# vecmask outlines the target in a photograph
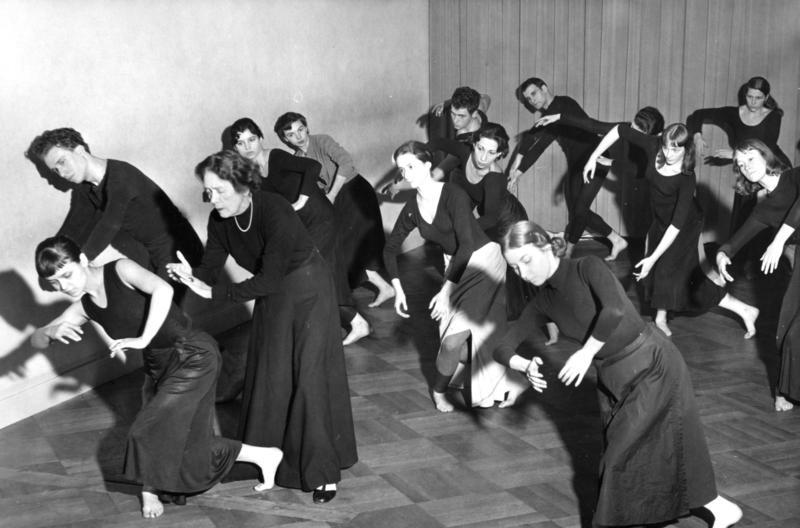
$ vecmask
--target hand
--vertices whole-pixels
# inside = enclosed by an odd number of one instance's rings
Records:
[[[598,156],[597,160],[597,164],[607,167],[611,166],[613,162],[613,160],[605,156]]]
[[[713,157],[723,159],[733,159],[733,150],[729,148],[722,148],[714,151],[712,155]]]
[[[444,103],[438,103],[432,107],[431,112],[434,116],[439,117],[443,114],[444,107]]]
[[[535,128],[546,126],[555,122],[559,120],[560,114],[558,115],[551,115],[545,116],[541,118],[534,123]]]
[[[111,353],[110,355],[112,358],[118,356],[125,358],[124,352],[130,349],[139,350],[147,347],[151,342],[140,337],[134,338],[125,338],[112,341],[109,347]]]
[[[761,261],[761,271],[766,274],[772,273],[778,266],[780,258],[783,253],[783,244],[773,240],[768,246],[766,250],[760,259]]]
[[[522,173],[522,172],[517,169],[514,169],[510,171],[508,178],[507,189],[513,192],[517,185],[517,183]]]
[[[583,379],[591,364],[594,354],[584,348],[577,351],[570,356],[558,375],[558,379],[568,386],[575,380],[575,387],[579,386]]]
[[[637,281],[640,281],[646,277],[647,277],[652,268],[656,261],[650,257],[646,257],[638,262],[633,268],[640,268],[640,271],[638,273],[634,272],[633,274]]]
[[[733,282],[734,278],[728,272],[727,268],[731,263],[731,259],[723,252],[718,252],[716,256],[716,263],[718,271],[720,275],[723,279],[728,282]]]
[[[441,181],[443,180],[445,175],[443,170],[438,167],[436,167],[431,170],[431,176],[433,180],[437,181]]]
[[[584,183],[589,183],[593,179],[596,166],[597,159],[593,158],[590,158],[585,165],[583,171],[583,179]]]
[[[71,341],[74,342],[82,341],[83,331],[80,325],[68,321],[64,321],[47,328],[44,333],[50,340],[57,341],[67,344]]]
[[[548,334],[548,338],[544,344],[546,346],[554,344],[558,341],[559,335],[559,330],[557,325],[553,322],[547,322],[546,325],[547,332]]]
[[[407,306],[406,297],[402,288],[395,287],[394,307],[397,314],[404,318],[409,318],[410,316],[407,312],[408,308]]]
[[[431,300],[428,307],[431,311],[431,319],[438,321],[448,315],[451,309],[450,300],[450,293],[449,288],[443,287]]]
[[[194,277],[192,273],[192,268],[182,253],[178,250],[177,255],[180,263],[168,263],[166,267],[168,274],[173,280],[177,280],[188,287],[198,295],[209,300],[213,294],[210,286],[204,282]]]
[[[534,390],[541,393],[547,387],[547,383],[544,379],[543,374],[539,371],[539,367],[543,362],[540,357],[533,357],[525,372],[526,377],[531,384]]]

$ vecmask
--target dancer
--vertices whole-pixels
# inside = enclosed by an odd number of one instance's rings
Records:
[[[75,240],[90,260],[94,260],[111,244],[122,253],[166,279],[165,265],[171,261],[176,251],[181,251],[191,263],[198,264],[201,258],[203,246],[194,229],[161,188],[135,167],[123,161],[101,158],[93,154],[79,132],[69,127],[45,131],[33,140],[26,154],[32,161],[39,160],[57,175],[74,185],[69,212],[59,232]],[[176,302],[180,303],[186,288],[179,286],[176,292]]]
[[[222,362],[216,341],[206,333],[192,328],[188,318],[172,301],[172,287],[162,279],[131,260],[125,258],[100,266],[91,265],[76,243],[63,234],[43,240],[36,248],[36,266],[38,275],[56,290],[78,299],[58,317],[32,334],[30,343],[36,348],[45,349],[55,340],[67,344],[82,340],[82,327],[88,320],[98,324],[114,358],[132,350],[142,350],[145,374],[152,379],[152,389],[131,427],[127,441],[123,473],[126,478],[141,483],[142,516],[152,519],[163,514],[163,500],[184,501],[184,495],[204,492],[221,480],[237,461],[253,464],[261,471],[261,482],[255,489],[270,489],[273,485],[275,471],[282,457],[281,449],[261,447],[213,436],[215,386]]]
[[[746,329],[745,338],[749,339],[756,334],[755,322],[760,310],[737,299],[722,288],[724,282],[708,263],[700,241],[703,228],[703,214],[695,196],[696,182],[694,171],[694,149],[686,125],[675,123],[667,127],[660,138],[642,133],[625,124],[615,126],[601,141],[586,163],[583,176],[588,180],[592,178],[597,157],[621,137],[643,149],[647,156],[646,176],[650,185],[650,202],[653,219],[647,235],[645,257],[636,264],[634,275],[638,281],[646,279],[646,295],[652,307],[656,309],[655,324],[666,336],[672,336],[668,323],[668,311],[704,311],[716,305],[734,312],[742,319]]]
[[[508,264],[525,280],[541,288],[538,294],[505,336],[495,354],[498,360],[527,375],[534,389],[542,393],[549,384],[539,369],[543,362],[538,356],[528,360],[515,352],[529,329],[546,316],[556,322],[564,335],[580,343],[581,347],[569,357],[557,377],[567,386],[580,385],[591,365],[595,364],[603,427],[603,451],[600,462],[598,499],[593,521],[594,526],[627,526],[668,522],[701,507],[707,509],[714,517],[712,528],[727,528],[742,518],[741,508],[717,494],[713,469],[694,398],[689,372],[679,351],[671,341],[642,321],[618,280],[604,263],[595,256],[573,259],[562,258],[566,243],[558,238],[552,238],[539,226],[530,222],[521,222],[514,225],[504,239],[503,250]]]
[[[734,166],[739,176],[739,192],[753,193],[758,188],[766,189],[767,195],[756,204],[750,215],[731,239],[720,247],[716,257],[717,268],[725,281],[734,281],[728,270],[732,258],[749,240],[768,227],[778,230],[761,257],[761,272],[771,274],[777,267],[781,256],[787,257],[792,269],[791,279],[782,300],[777,335],[777,345],[781,355],[778,383],[775,389],[775,411],[785,411],[793,408],[793,402],[800,402],[800,359],[798,349],[800,341],[800,323],[797,318],[800,311],[800,273],[797,269],[798,234],[797,229],[800,224],[800,166],[790,169],[777,154],[759,139],[747,139],[736,145],[734,153]]]
[[[202,264],[193,270],[184,262],[168,265],[170,273],[202,297],[243,302],[255,299],[239,430],[240,437],[246,442],[261,446],[280,446],[284,457],[274,480],[281,486],[313,491],[313,502],[324,503],[334,498],[341,469],[351,466],[357,459],[351,408],[343,351],[336,318],[336,295],[331,273],[308,233],[285,199],[277,194],[257,190],[262,180],[258,166],[233,151],[225,151],[208,156],[195,169],[214,208],[208,221],[208,239]],[[229,255],[254,276],[237,284],[215,284]]]
[[[787,166],[791,165],[790,160],[777,144],[779,136],[783,111],[772,96],[769,83],[764,77],[752,77],[739,90],[740,105],[695,110],[687,119],[687,126],[694,139],[698,154],[702,155],[708,147],[702,133],[702,125],[713,124],[723,129],[728,136],[729,145],[736,146],[746,139],[758,139],[765,143]],[[729,233],[733,234],[751,213],[756,203],[756,193],[746,195],[736,192],[733,200]],[[769,242],[769,233],[764,233],[749,244],[740,254],[744,259],[748,273]],[[714,151],[708,161],[715,159],[727,161],[733,158],[733,148],[722,148]]]
[[[591,209],[591,204],[602,183],[594,184],[588,189],[584,189],[584,184],[581,174],[581,170],[589,155],[597,144],[597,137],[593,134],[571,127],[556,126],[552,127],[534,129],[521,140],[509,169],[509,188],[516,186],[519,177],[530,168],[553,141],[557,141],[565,155],[567,163],[567,172],[564,180],[563,193],[568,211],[568,223],[565,229],[565,235],[567,243],[567,256],[570,256],[585,230],[606,238],[610,241],[612,247],[611,252],[615,256],[627,246],[627,242]],[[588,116],[575,100],[566,96],[554,95],[544,81],[538,78],[528,78],[518,88],[519,97],[536,113],[537,120],[542,117],[555,114],[575,116],[584,118]]]
[[[310,134],[305,116],[299,113],[289,112],[279,117],[273,128],[280,140],[294,151],[296,156],[312,158],[323,166],[316,182],[334,207],[337,229],[339,265],[343,267],[351,289],[365,282],[371,283],[377,290],[377,295],[369,307],[377,307],[394,296],[394,289],[379,273],[383,269],[382,256],[385,239],[381,214],[376,194],[369,182],[358,173],[350,154],[331,137],[323,134]]]
[[[317,183],[322,167],[315,159],[295,156],[283,150],[265,148],[263,144],[263,134],[257,124],[250,118],[241,118],[230,126],[230,133],[237,152],[258,165],[264,178],[263,189],[280,194],[290,202],[332,271],[335,281],[341,326],[350,329],[343,341],[343,345],[349,345],[372,333],[370,325],[357,310],[347,281],[346,270],[340,263],[341,256],[334,207],[318,187]]]
[[[441,343],[436,362],[437,377],[431,390],[432,399],[440,412],[451,412],[455,407],[446,399],[446,390],[455,376],[457,380],[465,362],[471,362],[471,406],[490,407],[498,400],[502,408],[512,405],[526,387],[523,379],[493,360],[491,354],[496,338],[503,333],[506,321],[505,292],[505,266],[498,245],[488,239],[473,216],[469,198],[461,188],[452,184],[437,182],[431,176],[432,153],[421,142],[409,141],[399,146],[392,157],[404,178],[416,192],[415,200],[408,202],[402,210],[386,245],[384,260],[396,292],[395,310],[402,317],[409,317],[406,296],[399,278],[397,258],[402,242],[414,228],[418,228],[422,237],[441,246],[445,255],[445,279],[441,289],[428,304],[432,318],[438,322]]]
[[[570,113],[562,115],[558,113],[542,117],[533,126],[537,128],[550,125],[560,122],[566,126],[575,127],[602,137],[619,123],[604,122]],[[603,185],[607,171],[599,172],[587,183],[582,186],[577,199],[575,217],[579,219],[577,223],[585,225],[585,218],[592,203]],[[651,135],[657,136],[663,131],[664,123],[664,118],[656,108],[647,106],[639,110],[630,124],[633,129]],[[602,156],[598,157],[598,162],[603,164],[616,173],[621,174],[627,172],[636,171],[637,163],[629,159],[627,155],[621,157],[616,152],[613,159],[608,159]],[[605,260],[612,261],[616,259],[618,255],[628,247],[627,241],[612,231],[608,238],[611,243],[611,250]]]

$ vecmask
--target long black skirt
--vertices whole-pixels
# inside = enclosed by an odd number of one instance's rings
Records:
[[[256,301],[248,354],[240,424],[240,437],[245,443],[283,449],[284,456],[276,475],[276,483],[281,486],[309,491],[321,485],[341,481],[341,471],[358,461],[345,363],[337,315],[336,297],[331,273],[320,255],[315,252],[307,264],[287,276],[283,292],[260,298]],[[237,467],[236,478],[253,477],[248,475]]]
[[[356,176],[344,185],[334,201],[334,207],[338,229],[339,258],[350,287],[355,288],[367,280],[365,270],[380,272],[383,268],[382,254],[385,243],[385,235],[378,201],[375,191],[368,181],[360,175]]]
[[[778,382],[776,393],[800,403],[800,272],[798,268],[800,264],[800,245],[794,245],[794,260],[791,277],[782,302],[777,333],[777,344],[780,355]]]
[[[223,478],[232,468],[241,448],[241,442],[215,436],[213,430],[215,392],[221,361],[216,341],[205,332],[193,331],[178,340],[172,348],[144,350],[145,371],[152,378],[151,393],[146,395],[146,401],[133,423],[128,437],[123,474],[127,478],[160,491],[182,494],[198,493],[209,489]]]
[[[596,363],[598,370],[598,388],[604,432],[604,452],[601,459],[599,495],[594,523],[603,526],[621,526],[657,523],[672,520],[706,504],[717,496],[714,474],[687,367],[679,351],[670,340],[648,324],[638,338],[622,350]]]

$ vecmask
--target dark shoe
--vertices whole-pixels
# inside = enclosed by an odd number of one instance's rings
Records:
[[[167,504],[171,503],[180,506],[186,505],[186,496],[182,494],[159,493],[158,497],[161,503]]]
[[[321,489],[315,489],[313,492],[313,502],[317,504],[323,504],[329,502],[335,498],[336,494],[336,489],[327,490],[327,485],[323,485]]]

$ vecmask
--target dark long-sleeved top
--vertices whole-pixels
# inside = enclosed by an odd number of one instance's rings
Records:
[[[268,158],[268,172],[262,188],[267,191],[278,193],[292,203],[296,202],[300,195],[310,196],[320,192],[317,183],[322,166],[315,159],[304,157],[299,157],[280,149],[271,149]]]
[[[74,189],[69,212],[59,232],[75,240],[89,259],[93,259],[108,246],[121,231],[142,244],[147,250],[155,269],[159,270],[174,259],[173,246],[182,247],[182,240],[188,244],[190,238],[199,245],[199,239],[190,224],[160,187],[135,167],[125,162],[109,159],[104,176],[99,184],[82,183]]]
[[[540,328],[549,320],[557,324],[562,334],[583,344],[592,336],[604,344],[594,358],[602,359],[631,343],[643,330],[645,325],[619,282],[604,262],[594,255],[578,259],[562,259],[553,275],[547,280],[523,311],[518,320],[510,326],[494,355],[497,360],[507,365],[510,358],[515,354],[518,347],[526,338],[531,328]]]
[[[350,181],[358,174],[351,155],[337,142],[331,136],[323,134],[313,134],[308,136],[308,144],[306,152],[296,149],[294,155],[307,157],[321,163],[321,169],[316,182],[322,190],[327,193],[330,189],[334,180],[338,176],[345,178],[345,183]]]
[[[559,122],[565,126],[577,128],[601,137],[606,135],[614,126],[625,124],[630,126],[630,122],[605,122],[586,116],[582,116],[575,114],[566,114],[559,117]],[[628,143],[618,143],[607,150],[607,155],[611,157],[611,164],[610,169],[616,173],[635,174],[637,169],[636,162],[629,159],[629,154],[626,148],[621,147]]]
[[[514,198],[507,189],[507,180],[504,174],[498,171],[491,171],[484,175],[480,181],[473,183],[467,178],[466,169],[473,151],[472,147],[457,140],[435,139],[427,144],[433,150],[439,150],[448,154],[448,158],[458,159],[458,167],[453,169],[450,173],[450,182],[459,186],[466,191],[479,215],[478,222],[479,226],[486,232],[498,225],[503,219],[514,214]]]
[[[660,175],[655,165],[658,153],[661,147],[661,138],[652,136],[634,130],[629,125],[621,124],[618,129],[621,138],[638,146],[646,152],[648,161],[645,176],[649,180],[651,208],[654,219],[658,224],[665,227],[671,225],[680,230],[685,225],[703,214],[695,198],[696,179],[694,174],[681,173],[671,176]]]
[[[212,285],[212,299],[223,298],[238,302],[242,302],[273,293],[283,291],[285,276],[302,266],[310,257],[315,248],[310,236],[291,206],[282,196],[266,191],[254,191],[251,208],[235,218],[222,218],[215,210],[210,214],[208,224],[208,240],[201,265],[193,271],[196,276]],[[253,277],[235,284],[215,284],[229,254],[242,267],[252,273]],[[252,208],[252,222],[249,228],[243,233],[240,226],[248,226]]]
[[[577,128],[556,123],[547,127],[536,128],[525,134],[520,143],[519,152],[523,157],[518,169],[523,172],[530,168],[553,141],[557,141],[566,156],[568,166],[573,167],[581,165],[589,156],[599,141],[596,135]],[[542,117],[561,113],[562,120],[566,116],[588,117],[580,105],[573,99],[567,96],[555,96],[549,106],[540,113]]]
[[[472,213],[472,205],[469,197],[462,188],[446,182],[443,187],[432,223],[427,222],[422,218],[416,199],[410,200],[402,209],[384,249],[384,262],[390,278],[398,278],[397,256],[404,240],[414,228],[418,228],[422,238],[440,245],[445,254],[452,256],[449,265],[445,272],[446,279],[454,283],[458,283],[465,270],[473,252],[491,241],[480,227]]]
[[[692,135],[702,131],[702,124],[712,124],[720,127],[727,133],[731,146],[735,146],[744,139],[760,139],[780,158],[789,166],[790,162],[788,158],[778,145],[782,117],[780,112],[772,111],[758,124],[751,126],[741,121],[740,108],[736,106],[725,106],[727,107],[701,109],[695,110],[687,119],[687,128]]]
[[[718,249],[732,258],[743,246],[759,232],[768,227],[779,228],[783,223],[796,230],[791,236],[787,243],[792,244],[800,243],[800,234],[797,230],[800,224],[800,167],[796,167],[781,173],[776,188],[756,204],[753,211],[744,223],[729,240]]]

